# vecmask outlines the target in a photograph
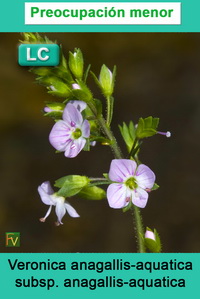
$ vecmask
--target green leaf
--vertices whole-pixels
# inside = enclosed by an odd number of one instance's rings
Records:
[[[45,113],[44,116],[48,116],[54,119],[54,120],[58,120],[62,119],[62,114],[64,114],[60,111],[53,111],[51,112]]]
[[[101,89],[101,86],[97,77],[94,73],[95,72],[90,71],[90,73],[92,76],[97,86]]]
[[[33,67],[35,68],[31,68],[30,71],[31,72],[35,74],[35,75],[42,76],[42,77],[52,75],[52,69],[49,67]]]
[[[61,189],[57,192],[58,196],[68,197],[73,196],[81,191],[81,189],[89,184],[89,179],[85,176],[73,175],[70,175],[63,177],[55,181],[55,187],[57,187]]]
[[[131,136],[132,140],[135,140],[136,134],[135,136],[135,131],[136,131],[135,127],[132,121],[130,121],[129,126],[129,130],[130,138]]]
[[[151,190],[152,191],[153,191],[157,190],[160,186],[157,184],[155,182]]]
[[[84,199],[93,200],[101,200],[105,198],[106,198],[106,193],[102,188],[95,186],[90,186],[92,187],[86,186],[88,187],[84,187],[79,193],[78,196],[79,196]]]
[[[85,83],[86,83],[88,76],[91,66],[90,64],[89,64],[84,74],[83,81]]]
[[[135,128],[133,122],[130,122],[128,127],[124,121],[122,126],[119,125],[119,128],[122,136],[126,144],[128,151],[129,153],[130,151],[131,150],[135,140]]]
[[[159,118],[154,118],[151,116],[148,117],[143,119],[144,118],[140,118],[138,124],[136,131],[136,137],[140,139],[153,136],[154,135],[157,133],[157,127],[159,122]]]

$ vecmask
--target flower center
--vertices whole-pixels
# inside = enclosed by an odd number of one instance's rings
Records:
[[[138,186],[135,178],[133,177],[131,177],[125,181],[125,185],[130,189],[133,190],[137,188]]]
[[[82,132],[79,128],[75,128],[77,129],[72,133],[72,137],[75,139],[77,139],[81,137],[82,136]]]

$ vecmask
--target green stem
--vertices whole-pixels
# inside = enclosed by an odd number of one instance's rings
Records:
[[[99,123],[100,127],[101,127],[103,132],[111,142],[110,146],[114,153],[115,158],[120,159],[124,158],[123,157],[120,149],[117,143],[116,139],[113,134],[110,128],[109,129],[105,121],[105,120],[101,115],[97,120]]]
[[[106,178],[90,178],[88,179],[92,182],[97,181],[103,181],[108,182],[108,179]]]
[[[109,128],[112,120],[113,112],[113,108],[114,98],[112,96],[108,96],[106,97],[107,105],[107,112],[106,123]]]
[[[120,149],[114,136],[111,130],[106,123],[106,122],[102,115],[98,115],[96,108],[92,102],[92,101],[87,103],[89,107],[93,113],[96,118],[98,123],[104,134],[110,141],[111,142],[110,146],[114,152],[115,158],[120,159],[122,158],[122,154]]]
[[[94,186],[103,185],[108,185],[112,182],[108,181],[104,182],[106,181],[100,181],[98,182],[94,182],[90,183],[89,187],[90,186]]]
[[[143,227],[142,218],[140,211],[140,210],[137,206],[133,205],[132,209],[133,211],[135,227],[136,235],[137,235],[136,237],[138,244],[138,252],[141,253],[145,253],[146,251],[144,243],[142,236],[144,236],[144,231]]]

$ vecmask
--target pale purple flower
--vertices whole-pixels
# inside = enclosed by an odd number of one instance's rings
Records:
[[[67,211],[70,216],[75,218],[76,217],[80,217],[74,208],[66,201],[64,197],[61,197],[57,195],[54,192],[49,181],[46,181],[39,186],[38,189],[39,194],[43,203],[50,206],[46,214],[43,218],[39,218],[41,222],[45,222],[46,219],[49,215],[52,209],[52,206],[55,206],[55,211],[57,216],[57,220],[56,225],[64,224],[62,223],[62,219],[66,212]]]
[[[80,112],[74,105],[75,104],[68,103],[65,108],[63,112],[63,119],[56,122],[51,131],[49,136],[49,140],[52,146],[57,150],[63,152],[66,157],[71,158],[76,157],[83,148],[86,142],[86,138],[89,138],[90,134],[90,126],[88,120],[83,120],[82,114]]]
[[[145,233],[145,238],[152,239],[150,240],[156,241],[156,239],[155,234],[151,231],[147,229]]]
[[[148,193],[154,185],[155,179],[155,175],[150,168],[143,164],[137,165],[135,161],[127,159],[115,159],[112,160],[109,172],[109,179],[114,182],[108,187],[107,192],[107,196],[110,207],[115,208],[123,208],[127,206],[131,200],[135,206],[142,208],[146,206],[148,198]]]

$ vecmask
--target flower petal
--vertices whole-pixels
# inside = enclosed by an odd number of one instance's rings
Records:
[[[54,192],[49,182],[45,182],[40,186],[38,188],[38,192],[40,196],[43,203],[47,205],[54,205],[54,204],[51,198],[51,194]]]
[[[65,108],[63,112],[63,119],[70,127],[73,124],[75,124],[76,128],[78,125],[78,127],[82,125],[83,119],[81,113],[79,111],[73,104],[69,103],[68,103]]]
[[[73,100],[69,102],[73,105],[74,105],[75,108],[78,109],[79,112],[81,112],[86,109],[87,105],[85,102],[76,100]],[[77,88],[72,87],[75,89]],[[76,85],[78,85],[77,83]]]
[[[132,201],[134,205],[140,208],[144,208],[146,206],[148,199],[148,193],[144,190],[141,188],[137,188],[136,190],[132,191]]]
[[[122,208],[128,205],[129,204],[129,200],[128,202],[127,199],[129,196],[127,196],[127,189],[125,185],[123,184],[114,183],[114,184],[109,185],[108,189],[107,190],[107,196],[108,202],[110,207],[115,208]]]
[[[64,197],[63,199],[58,200],[56,205],[55,210],[58,220],[59,225],[60,224],[64,224],[62,222],[62,219],[66,212],[64,201]]]
[[[82,149],[84,146],[86,142],[86,140],[85,139],[80,137],[79,139],[71,140],[71,141],[68,145],[65,150],[65,157],[72,158],[76,157]]]
[[[156,241],[156,238],[154,232],[147,230],[146,230],[145,234],[145,238],[151,239],[155,241]]]
[[[134,175],[135,171],[135,170],[137,166],[136,162],[128,159],[116,159],[112,160],[109,173],[109,177],[112,181],[121,182],[122,182],[127,178]]]
[[[54,192],[54,190],[53,190],[49,181],[46,181],[44,182],[40,185],[45,192],[50,195],[52,195]]]
[[[79,217],[80,217],[80,216],[72,206],[67,202],[65,202],[65,207],[69,215],[74,218]]]
[[[67,123],[61,120],[57,122],[56,122],[51,131],[49,136],[49,140],[51,144],[56,150],[61,151],[65,151],[66,148],[71,140],[71,132],[70,128],[67,124]]]
[[[88,138],[90,135],[90,125],[88,120],[84,120],[84,121],[81,127],[82,135],[83,137]]]
[[[45,222],[46,218],[50,215],[52,208],[52,204],[47,211],[47,212],[44,217],[40,219],[41,222]]]
[[[143,164],[142,164],[138,166],[136,173],[136,179],[139,186],[140,187],[144,189],[149,188],[151,189],[153,186],[155,182],[155,175],[153,171],[147,166]]]

